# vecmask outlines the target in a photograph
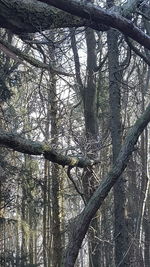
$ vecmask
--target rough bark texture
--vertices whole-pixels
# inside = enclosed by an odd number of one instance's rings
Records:
[[[80,18],[69,16],[65,16],[64,12],[62,12],[39,1],[27,0],[21,0],[23,1],[17,0],[1,0],[0,3],[0,23],[1,27],[7,28],[14,32],[19,34],[24,33],[36,32],[50,28],[68,27],[68,26],[72,27],[79,23],[82,27],[83,23]]]
[[[105,11],[105,10],[94,5],[90,3],[86,3],[86,5],[84,1],[69,0],[71,1],[59,0],[42,0],[39,2],[43,2],[60,9],[69,13],[70,14],[78,16],[82,18],[90,20],[98,24],[103,24],[107,26],[112,27],[117,29],[124,34],[130,37],[148,49],[150,49],[150,37],[137,27],[136,27],[132,21],[125,18],[118,13],[111,10]]]
[[[40,32],[47,29],[67,27],[78,27],[91,25],[91,22],[85,19],[84,20],[80,18],[75,16],[69,15],[59,10],[40,1],[32,0],[0,0],[0,25],[1,27],[9,29],[13,32],[20,35],[27,33]],[[93,27],[99,27],[93,23]]]
[[[150,37],[137,27],[136,27],[132,21],[125,18],[118,13],[111,10],[107,11],[99,7],[83,1],[69,0],[70,1],[62,0],[44,0],[38,1],[28,0],[11,0],[11,2],[8,0],[0,0],[0,26],[6,28],[10,29],[12,32],[21,33],[38,32],[45,29],[51,28],[70,27],[89,26],[97,30],[107,30],[109,26],[117,29],[124,34],[130,37],[148,49],[150,49]],[[131,5],[128,5],[123,8],[122,14],[129,16],[129,13],[133,11],[134,6],[131,0]],[[53,6],[69,13],[67,14],[56,9],[51,7]],[[140,1],[136,4],[139,5]],[[130,6],[132,7],[130,11]],[[70,14],[74,16],[68,15]]]

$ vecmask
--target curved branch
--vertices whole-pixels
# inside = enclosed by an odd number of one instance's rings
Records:
[[[107,11],[95,5],[83,1],[71,0],[68,1],[64,0],[40,0],[40,2],[42,2],[46,3],[51,6],[55,7],[75,16],[81,17],[82,18],[87,19],[92,22],[94,22],[98,24],[103,24],[109,27],[115,28],[124,34],[128,36],[139,43],[143,46],[150,50],[150,37],[141,30],[136,26],[134,24],[131,20],[129,20],[122,16],[117,12],[115,12],[111,10],[107,10]]]
[[[124,34],[128,36],[142,45],[148,49],[150,49],[150,37],[137,27],[134,24],[131,20],[125,18],[124,16],[129,16],[134,10],[137,7],[144,1],[142,0],[133,0],[129,2],[129,6],[128,4],[121,7],[117,7],[111,10],[105,10],[95,5],[83,1],[71,0],[39,0],[41,1],[33,0],[10,0],[0,0],[0,25],[1,27],[9,29],[17,34],[21,33],[40,32],[43,30],[51,28],[72,27],[76,27],[87,26],[97,30],[103,30],[105,31],[112,27],[118,30]],[[70,14],[66,14],[66,12]]]
[[[20,57],[23,61],[24,60],[29,63],[33,66],[50,71],[56,74],[67,76],[72,76],[72,74],[66,72],[60,68],[58,67],[57,69],[54,65],[53,67],[50,63],[49,65],[42,62],[36,59],[31,56],[28,55],[28,54],[21,51],[17,48],[13,46],[9,43],[5,41],[0,38],[0,44],[8,50],[7,52],[3,50],[6,54],[16,60],[17,60],[17,56],[15,59],[14,55],[18,56],[18,62],[22,63],[23,65],[23,62],[19,60]],[[8,53],[9,50],[9,55]]]
[[[76,191],[81,197],[84,203],[85,204],[86,204],[84,196],[84,193],[81,192],[73,178],[71,174],[71,170],[72,168],[70,165],[67,170],[67,173],[68,177],[74,186],[74,187]]]
[[[0,0],[0,27],[10,29],[14,33],[18,34],[27,33],[40,32],[44,30],[58,28],[71,27],[75,27],[88,26],[90,25],[98,30],[106,30],[107,27],[103,25],[98,25],[94,23],[89,22],[89,20],[84,19],[68,14],[46,4],[36,0]]]

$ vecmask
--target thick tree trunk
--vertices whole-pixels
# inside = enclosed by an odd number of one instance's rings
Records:
[[[121,126],[121,115],[120,92],[120,88],[121,84],[119,84],[120,78],[118,58],[119,57],[118,48],[118,33],[114,30],[110,30],[107,35],[108,49],[108,53],[109,75],[109,96],[110,102],[111,124],[112,150],[113,150],[113,162],[115,162],[120,150],[121,146],[122,133]],[[126,254],[128,250],[128,243],[126,222],[125,213],[125,184],[122,176],[114,186],[114,229],[115,251],[115,258],[116,266],[128,266],[128,262]]]
[[[109,30],[107,34],[108,52],[108,57],[109,79],[109,99],[110,103],[111,125],[112,151],[113,151],[113,162],[115,162],[121,148],[122,138],[122,133],[121,110],[121,92],[120,88],[121,84],[121,74],[119,71],[119,62],[118,39],[118,32],[115,30]],[[116,266],[120,266],[121,267],[125,266],[129,266],[128,257],[127,250],[128,252],[128,234],[126,222],[125,211],[125,204],[126,200],[125,191],[125,183],[122,175],[119,180],[115,183],[114,188],[114,229],[115,251],[115,262]],[[107,0],[108,7],[111,8],[114,4],[114,0]]]

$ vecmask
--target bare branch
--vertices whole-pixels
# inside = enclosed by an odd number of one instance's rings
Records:
[[[67,76],[72,76],[72,74],[68,73],[67,73],[60,68],[56,68],[54,65],[53,67],[50,63],[49,65],[44,63],[21,51],[17,48],[13,46],[9,43],[5,41],[0,38],[0,43],[3,47],[3,51],[8,55],[8,50],[9,52],[9,54],[14,56],[15,54],[16,56],[16,58],[13,57],[13,59],[17,59],[17,55],[19,57],[18,60],[20,62],[19,58],[20,58],[31,64],[33,66],[38,67],[36,68],[41,68],[52,72],[56,74]],[[4,47],[6,48],[4,51]],[[6,52],[5,50],[7,50],[7,54]],[[24,63],[22,62],[21,62],[22,64]]]
[[[150,67],[150,60],[141,52],[140,51],[137,47],[135,47],[130,39],[126,37],[125,39],[127,43],[131,50],[132,50],[141,58],[146,62],[144,63],[147,63]]]

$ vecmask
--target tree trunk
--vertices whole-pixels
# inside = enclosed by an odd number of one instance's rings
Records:
[[[97,117],[97,96],[96,79],[95,75],[94,70],[96,66],[96,44],[95,35],[93,30],[88,28],[85,32],[86,37],[87,51],[87,85],[84,91],[84,110],[85,124],[86,136],[89,147],[87,152],[89,158],[93,159],[97,157],[98,150],[97,147],[98,128]],[[99,231],[100,226],[98,213],[92,220],[90,226],[88,234],[89,244],[89,266],[94,267],[99,266],[100,262],[100,252]],[[92,195],[96,188],[97,182],[92,172],[88,167],[85,171],[83,178],[83,185],[86,201],[88,201]]]
[[[48,166],[49,162],[46,160],[45,159],[44,166],[44,174],[43,191],[43,206],[44,204],[43,209],[43,259],[44,267],[47,267],[47,194],[48,188],[47,188],[48,172]]]
[[[144,218],[144,230],[145,236],[144,251],[145,267],[146,267],[150,266],[150,229],[149,225],[150,217],[150,193],[149,191],[148,202],[147,200],[147,205]]]
[[[22,196],[21,211],[21,229],[22,233],[21,240],[21,266],[24,267],[26,265],[27,261],[27,254],[26,237],[25,229],[26,217],[26,190],[25,186],[26,188],[25,181],[23,179],[25,177],[22,177]]]
[[[86,138],[88,145],[88,151],[86,151],[89,158],[94,159],[97,155],[98,151],[97,146],[98,128],[97,109],[97,96],[96,79],[94,71],[96,66],[96,43],[94,31],[88,27],[85,31],[87,50],[87,83],[85,89],[83,86],[81,77],[80,72],[80,65],[78,53],[76,45],[75,35],[75,31],[71,30],[71,42],[74,55],[74,59],[76,72],[76,78],[81,98],[82,96],[84,107],[84,112],[85,126]],[[99,215],[92,219],[90,227],[88,234],[89,252],[89,267],[98,266],[100,263],[100,243],[98,238],[99,234],[99,229],[100,225],[99,220]],[[92,170],[88,167],[84,172],[82,179],[83,184],[84,194],[86,202],[89,200],[96,188],[97,182],[93,174]]]
[[[52,169],[52,212],[53,216],[52,223],[53,245],[53,266],[59,267],[61,266],[62,252],[61,234],[60,225],[60,215],[59,196],[59,190],[60,188],[59,184],[60,180],[59,177],[60,176],[59,167],[57,164],[53,164]],[[52,92],[50,93],[51,99],[51,132],[52,144],[57,145],[58,141],[58,122],[57,113],[56,86],[56,81],[54,75],[52,78],[50,91]]]
[[[109,96],[110,102],[111,124],[112,150],[113,150],[113,162],[115,162],[121,148],[122,131],[121,126],[121,115],[120,92],[120,83],[119,85],[120,78],[118,58],[119,57],[118,48],[118,33],[114,30],[109,30],[107,34],[108,50],[109,77]],[[128,250],[128,243],[126,223],[125,212],[125,200],[126,202],[125,193],[125,184],[122,176],[114,186],[114,229],[115,251],[115,260],[116,266],[129,266],[128,261],[126,253]]]

